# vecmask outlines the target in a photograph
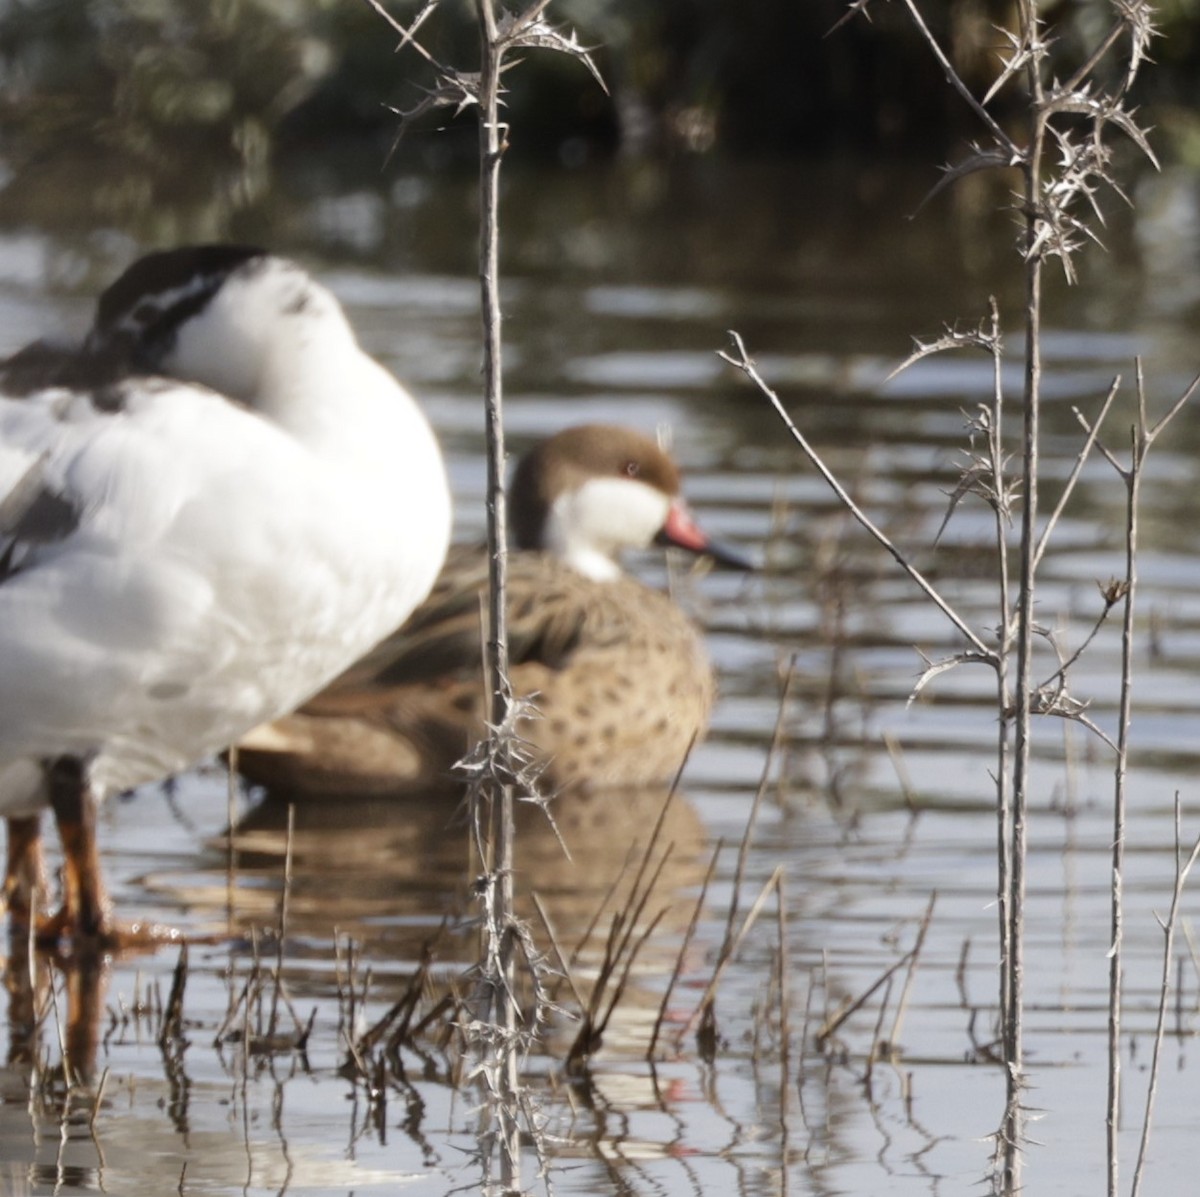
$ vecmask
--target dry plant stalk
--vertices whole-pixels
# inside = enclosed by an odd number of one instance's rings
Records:
[[[571,966],[578,960],[626,870],[622,869],[603,898],[596,913],[569,959],[564,957],[548,915],[536,893],[534,899],[540,916],[549,933],[562,970],[581,1010],[580,1028],[565,1061],[567,1074],[582,1075],[589,1065],[590,1058],[601,1046],[606,1029],[627,988],[632,971],[642,947],[667,913],[669,907],[660,908],[647,923],[643,922],[647,905],[657,889],[662,872],[675,850],[674,841],[666,843],[652,870],[651,865],[659,846],[666,816],[675,799],[683,768],[682,764],[661,806],[640,859],[624,906],[613,913],[598,974],[585,1001],[574,979]]]
[[[1170,909],[1165,920],[1160,918],[1160,924],[1164,934],[1162,978],[1143,1122],[1137,1158],[1129,1197],[1138,1197],[1145,1171],[1165,1026],[1175,931],[1179,921],[1180,906],[1187,879],[1200,854],[1200,837],[1196,840],[1186,858],[1182,855],[1181,812],[1180,796],[1176,791],[1174,808],[1175,826],[1175,854],[1176,870]]]
[[[518,955],[532,966],[535,991],[540,991],[538,956],[515,914],[513,896],[514,789],[536,796],[536,784],[515,729],[517,712],[508,675],[505,457],[502,406],[503,367],[499,283],[499,176],[509,131],[500,114],[505,59],[527,49],[549,49],[577,59],[603,84],[588,52],[573,33],[554,27],[544,17],[551,0],[533,0],[516,13],[498,13],[493,0],[474,0],[481,40],[478,70],[462,70],[443,63],[416,40],[417,31],[436,11],[440,0],[427,0],[407,28],[387,12],[382,0],[364,1],[401,36],[397,49],[412,47],[432,70],[434,82],[414,108],[397,111],[401,119],[396,144],[411,122],[433,108],[478,109],[480,134],[480,228],[479,251],[487,469],[487,537],[490,563],[487,630],[484,660],[491,734],[482,751],[467,763],[472,815],[484,871],[476,886],[483,913],[483,940],[478,970],[480,999],[465,1032],[480,1056],[476,1074],[485,1093],[484,1128],[480,1135],[484,1191],[514,1192],[520,1190],[520,1122],[526,1106],[520,1090],[519,1061],[541,1017],[536,1008],[531,1026],[523,1026],[513,985]],[[492,1175],[493,1157],[499,1166],[495,1181]],[[528,1125],[538,1143],[536,1126]]]
[[[687,953],[693,940],[719,858],[724,846],[723,840],[718,840],[708,866],[668,982],[661,1000],[646,1053],[646,1060],[654,1062],[657,1046],[667,1014],[670,1000],[682,974]]]
[[[1036,0],[1015,0],[1006,56],[994,83],[981,100],[966,86],[924,18],[917,0],[902,0],[914,27],[983,129],[984,136],[957,165],[949,166],[931,196],[971,172],[998,167],[1020,171],[1018,248],[1024,271],[1024,373],[1018,479],[1009,476],[1001,379],[1002,341],[998,307],[993,299],[989,320],[972,329],[948,328],[937,340],[919,342],[902,368],[933,353],[979,348],[993,357],[994,395],[968,418],[972,448],[945,518],[968,495],[985,503],[994,512],[1000,616],[994,643],[987,643],[857,505],[790,418],[735,332],[724,358],[744,373],[775,408],[794,439],[854,517],[890,554],[963,639],[965,648],[942,661],[927,661],[913,693],[959,664],[985,664],[995,671],[999,720],[997,780],[1002,1053],[1006,1079],[1006,1106],[996,1138],[993,1190],[1008,1195],[1022,1189],[1024,1055],[1023,1046],[1025,865],[1033,715],[1046,714],[1081,723],[1110,747],[1116,760],[1110,991],[1108,1193],[1116,1197],[1118,1180],[1116,1126],[1119,1094],[1121,863],[1132,671],[1131,638],[1136,577],[1137,493],[1144,457],[1155,435],[1188,400],[1194,385],[1153,428],[1146,419],[1139,364],[1139,416],[1128,468],[1099,446],[1121,474],[1130,493],[1126,526],[1126,577],[1103,594],[1097,629],[1117,603],[1124,602],[1120,722],[1115,742],[1094,725],[1068,687],[1068,674],[1079,653],[1064,658],[1049,634],[1035,623],[1036,573],[1052,531],[1094,446],[1119,384],[1115,381],[1094,424],[1084,421],[1086,435],[1061,501],[1039,532],[1042,286],[1044,265],[1056,258],[1069,282],[1075,282],[1075,254],[1088,242],[1100,242],[1094,227],[1104,220],[1097,193],[1106,188],[1125,198],[1113,174],[1109,134],[1116,130],[1158,165],[1128,99],[1154,32],[1148,0],[1111,0],[1112,24],[1085,61],[1061,82]],[[1023,86],[1024,133],[1011,137],[988,109],[1001,89]],[[1035,650],[1044,639],[1057,653],[1057,668],[1042,684],[1035,677]],[[1010,593],[1009,529],[1019,500],[1016,597]],[[1106,80],[1100,70],[1119,48],[1123,56],[1113,79]],[[842,21],[867,13],[871,0],[852,0]]]
[[[783,903],[784,866],[778,866],[762,888],[738,932],[734,934],[749,848],[762,804],[767,792],[772,769],[784,739],[788,703],[796,669],[796,661],[793,656],[783,679],[772,737],[739,847],[725,929],[712,974],[700,1002],[676,1037],[677,1049],[691,1028],[699,1022],[697,1038],[703,1056],[709,1060],[713,1057],[718,1039],[715,1006],[719,981],[755,922],[769,894],[775,890],[777,902]],[[660,1021],[666,1006],[666,999],[675,983],[683,960],[681,955],[660,1011]],[[700,910],[698,904],[688,934],[689,940]],[[710,874],[717,861],[714,853]]]
[[[179,955],[173,974],[172,983],[159,1031],[158,1040],[160,1046],[166,1047],[169,1041],[183,1041],[183,1000],[189,968],[188,946],[185,941],[181,946]]]
[[[1105,598],[1109,606],[1123,602],[1121,673],[1117,747],[1114,782],[1113,833],[1110,875],[1110,963],[1108,1035],[1109,1085],[1106,1115],[1110,1197],[1116,1197],[1119,1179],[1117,1149],[1120,1112],[1120,1059],[1121,1003],[1123,979],[1123,893],[1127,766],[1132,707],[1132,676],[1135,600],[1137,592],[1137,553],[1140,488],[1146,457],[1156,438],[1186,404],[1200,384],[1198,376],[1166,414],[1151,426],[1147,418],[1143,370],[1140,359],[1137,363],[1137,418],[1131,433],[1130,463],[1124,466],[1102,442],[1098,443],[1101,453],[1118,474],[1126,488],[1125,573],[1123,580],[1110,584]],[[1139,1152],[1138,1172],[1144,1158],[1145,1140]],[[1146,1134],[1150,1127],[1147,1109]]]
[[[932,901],[920,925],[914,947],[886,968],[869,987],[855,998],[846,1000],[836,1011],[828,1015],[814,1037],[817,1046],[824,1050],[842,1025],[868,1002],[881,987],[889,986],[897,973],[907,967],[911,974],[919,957],[932,914]],[[879,1032],[873,1037],[871,1055],[875,1055],[881,1040]],[[881,1011],[877,1025],[881,1028],[883,1012]],[[896,1021],[902,1017],[902,1009],[897,1011]],[[889,1052],[894,1041],[889,1041]]]

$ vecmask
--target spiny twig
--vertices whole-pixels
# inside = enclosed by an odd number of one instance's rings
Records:
[[[981,661],[995,665],[996,655],[969,626],[940,594],[855,502],[793,421],[775,392],[761,376],[739,333],[730,329],[729,334],[735,352],[718,351],[718,356],[744,373],[773,407],[796,442],[844,506],[867,532],[883,547],[971,645]]]

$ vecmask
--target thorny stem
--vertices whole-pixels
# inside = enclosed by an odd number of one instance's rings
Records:
[[[1093,622],[1092,626],[1083,639],[1066,657],[1062,657],[1056,669],[1041,683],[1036,687],[1036,691],[1044,695],[1053,688],[1056,697],[1066,692],[1067,678],[1070,670],[1086,655],[1087,651],[1106,622],[1112,605],[1108,600]]]
[[[506,499],[504,484],[504,441],[502,417],[502,353],[498,253],[499,231],[499,175],[503,151],[502,127],[499,122],[499,93],[502,50],[497,43],[496,22],[491,0],[476,0],[482,24],[481,120],[480,245],[479,251],[484,350],[483,370],[486,404],[487,460],[487,532],[492,571],[489,598],[488,670],[491,684],[490,719],[494,726],[500,726],[507,716],[510,696],[507,678],[507,617],[502,595],[507,574]]]
[[[1119,391],[1122,378],[1118,375],[1111,384],[1105,400],[1094,421],[1089,423],[1082,416],[1078,409],[1074,409],[1087,433],[1086,441],[1077,455],[1072,471],[1062,489],[1060,497],[1041,533],[1034,555],[1034,568],[1038,566],[1048,546],[1054,530],[1074,490],[1086,462],[1089,458],[1099,432]]]
[[[1006,1068],[1006,1105],[1002,1131],[1002,1193],[1019,1192],[1023,1122],[1020,1098],[1024,1080],[1022,1013],[1024,977],[1023,917],[1031,754],[1032,686],[1040,420],[1041,353],[1040,338],[1043,256],[1038,252],[1040,187],[1046,128],[1040,54],[1033,54],[1027,68],[1030,103],[1030,139],[1022,164],[1024,183],[1026,267],[1026,346],[1023,423],[1022,485],[1023,491],[1019,592],[1017,602],[1015,734],[1007,878],[1008,911],[1007,956],[1002,962],[1005,1020],[1002,1030]],[[1033,0],[1021,0],[1019,15],[1022,36],[1029,45],[1038,37],[1038,12]]]
[[[1127,487],[1125,604],[1122,633],[1121,682],[1114,788],[1114,829],[1111,870],[1110,980],[1108,1042],[1108,1099],[1106,1117],[1109,1197],[1116,1197],[1119,1183],[1118,1144],[1120,1088],[1120,1032],[1122,969],[1124,827],[1126,802],[1126,774],[1132,706],[1132,669],[1134,604],[1137,578],[1136,567],[1138,508],[1141,478],[1145,457],[1157,436],[1200,388],[1200,377],[1196,377],[1171,408],[1152,427],[1147,423],[1143,369],[1139,358],[1136,370],[1138,415],[1132,434],[1130,467],[1125,468],[1101,442],[1098,449],[1118,473]],[[1076,413],[1094,443],[1100,422],[1093,428]],[[1139,1158],[1133,1187],[1136,1192],[1142,1162]]]
[[[1106,36],[1097,46],[1086,62],[1076,71],[1060,90],[1065,93],[1075,92],[1092,74],[1109,50],[1115,45],[1127,28],[1125,20],[1118,20],[1113,25]]]
[[[1004,504],[998,501],[993,508],[995,516],[1000,594],[999,644],[997,653],[996,678],[999,717],[997,723],[997,826],[999,871],[997,884],[1001,960],[1008,958],[1010,953],[1009,900],[1005,880],[1011,873],[1011,843],[1008,831],[1011,824],[1012,795],[1010,762],[1009,671],[1011,652],[1008,544],[1008,520]],[[1003,389],[1003,356],[998,305],[994,295],[990,300],[991,337],[990,341],[993,364],[993,402],[989,433],[989,459],[995,495],[1003,496],[1005,484],[1005,461],[1003,443],[1004,394]],[[1008,1023],[1007,988],[1000,985],[1000,1017],[1002,1026]]]
[[[432,56],[414,37],[420,27],[436,8],[436,0],[429,0],[407,28],[389,14],[379,0],[363,0],[367,5],[399,34],[400,40],[395,49],[395,53],[409,45],[432,65],[436,65]]]
[[[579,58],[603,88],[603,83],[586,50],[574,37],[548,27],[542,17],[551,0],[533,0],[520,13],[498,16],[494,0],[474,0],[480,35],[480,69],[478,74],[445,68],[413,38],[438,1],[425,0],[408,28],[388,15],[380,0],[364,0],[401,37],[399,48],[412,45],[435,71],[438,85],[412,111],[399,111],[401,126],[433,107],[478,105],[480,116],[480,221],[479,254],[487,458],[487,516],[489,579],[483,659],[491,735],[464,764],[471,782],[471,828],[484,868],[476,894],[483,909],[479,975],[480,1007],[464,1033],[481,1058],[475,1071],[485,1090],[483,1118],[478,1138],[484,1170],[483,1193],[520,1192],[520,1119],[525,1116],[535,1146],[542,1146],[538,1129],[519,1087],[519,1055],[528,1040],[514,993],[514,976],[520,952],[529,965],[539,1013],[545,996],[539,978],[540,961],[513,909],[514,787],[532,785],[513,724],[528,704],[517,704],[509,678],[506,596],[507,575],[505,453],[502,417],[502,361],[499,283],[499,173],[507,142],[507,126],[500,121],[501,78],[508,50],[543,46]],[[498,1156],[499,1166],[496,1180],[491,1167]]]
[[[996,655],[957,613],[921,572],[914,567],[886,535],[857,504],[806,438],[785,409],[777,394],[761,376],[740,335],[736,331],[728,330],[736,353],[719,351],[718,356],[744,373],[773,407],[795,441],[837,496],[839,500],[865,530],[872,535],[969,642],[980,660],[994,666]]]
[[[1018,163],[1022,156],[1021,152],[986,109],[976,98],[962,80],[928,27],[914,0],[903,0],[913,21],[937,59],[947,80],[984,124],[999,145],[1003,147],[1014,164]]]
[[[485,673],[490,685],[489,705],[491,727],[505,728],[512,697],[509,683],[506,600],[507,563],[504,429],[502,418],[502,356],[498,253],[499,231],[499,178],[505,134],[499,118],[500,80],[503,54],[492,0],[476,0],[481,32],[480,122],[480,272],[483,330],[487,460],[487,528],[490,565]],[[493,890],[484,932],[493,945],[484,958],[495,961],[499,974],[485,979],[491,987],[491,1019],[499,1034],[493,1047],[496,1091],[491,1112],[497,1123],[501,1190],[512,1193],[520,1190],[519,1084],[516,1013],[513,997],[513,845],[514,832],[512,786],[494,779],[490,797],[491,859],[485,862],[486,882]]]
[[[1197,385],[1195,380],[1165,416],[1152,427],[1147,422],[1143,369],[1140,358],[1137,363],[1137,422],[1131,433],[1130,467],[1117,467],[1127,489],[1126,536],[1126,586],[1122,638],[1118,736],[1114,783],[1114,815],[1110,902],[1111,906],[1108,1047],[1108,1098],[1106,1116],[1109,1197],[1116,1197],[1119,1190],[1118,1147],[1120,1104],[1120,1043],[1123,977],[1123,875],[1127,795],[1126,776],[1132,709],[1132,668],[1135,600],[1137,585],[1137,540],[1140,488],[1145,458],[1157,435],[1190,398]]]
[[[998,655],[989,658],[999,672],[1001,704],[999,803],[1001,942],[1001,1000],[1003,1055],[1007,1070],[1005,1114],[999,1136],[994,1188],[1007,1196],[1021,1190],[1023,1051],[1023,915],[1033,713],[1041,711],[1077,718],[1113,747],[1118,760],[1112,881],[1113,899],[1109,1138],[1109,1194],[1117,1194],[1116,1126],[1120,1003],[1120,924],[1122,848],[1129,711],[1137,490],[1142,458],[1154,435],[1184,404],[1192,388],[1153,429],[1148,429],[1139,367],[1139,416],[1131,470],[1125,471],[1101,444],[1100,450],[1128,482],[1130,502],[1120,737],[1115,744],[1081,714],[1049,706],[1033,682],[1035,576],[1051,533],[1097,436],[1092,429],[1062,499],[1039,537],[1037,533],[1040,418],[1042,271],[1047,257],[1060,257],[1068,282],[1075,278],[1070,258],[1085,237],[1095,237],[1069,208],[1085,203],[1102,219],[1094,195],[1102,182],[1121,192],[1107,170],[1108,157],[1100,137],[1110,123],[1127,134],[1155,162],[1144,133],[1122,105],[1153,33],[1150,5],[1143,0],[1115,0],[1115,23],[1064,87],[1056,84],[1050,96],[1043,81],[1047,58],[1036,0],[1018,0],[1014,6],[1019,27],[1012,67],[1025,73],[1029,136],[1019,149],[966,86],[928,28],[915,0],[902,0],[914,24],[940,64],[949,83],[990,131],[998,149],[976,155],[989,163],[1021,166],[1026,331],[1019,584],[1014,620],[1005,600]],[[1092,73],[1125,33],[1132,45],[1125,77],[1115,95],[1090,96]],[[1091,139],[1078,144],[1068,130],[1050,125],[1058,113],[1085,114],[1092,119]],[[1043,194],[1049,169],[1044,157],[1050,133],[1064,154],[1064,163]],[[1007,702],[1006,673],[1013,644],[1016,649],[1014,702]],[[991,473],[998,474],[1003,462],[993,442]],[[1005,723],[1015,728],[1010,756]],[[1107,413],[1117,389],[1115,382],[1100,417]],[[849,11],[865,10],[865,0],[855,1]],[[1000,402],[997,389],[995,429],[999,429]],[[928,677],[956,660],[925,671]],[[1001,478],[994,492],[1004,495]]]
[[[990,338],[993,373],[993,398],[988,440],[989,464],[993,480],[992,484],[997,496],[1004,495],[1005,461],[1003,438],[1004,406],[1003,375],[1003,350],[999,311],[996,299],[993,295],[989,300]],[[1002,638],[998,673],[1003,673],[1008,637],[1004,631],[1009,613],[1008,544],[1008,514],[1006,504],[998,502],[993,506],[996,528]]]
[[[1106,1129],[1109,1197],[1116,1197],[1119,1189],[1120,1042],[1123,980],[1123,883],[1128,745],[1131,709],[1134,600],[1137,580],[1136,563],[1139,499],[1144,455],[1148,448],[1141,370],[1139,362],[1138,377],[1139,422],[1132,432],[1130,468],[1122,473],[1127,490],[1126,533],[1126,588],[1122,629],[1120,693],[1118,723],[1118,747],[1114,770],[1113,840],[1111,849],[1108,1032],[1108,1085],[1106,1115]]]

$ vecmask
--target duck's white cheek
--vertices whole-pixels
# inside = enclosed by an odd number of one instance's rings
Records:
[[[562,557],[590,576],[607,577],[616,575],[615,559],[623,550],[643,548],[651,544],[666,520],[670,504],[669,498],[656,488],[637,480],[620,478],[593,478],[573,492],[560,496],[552,506],[546,529],[546,548]]]

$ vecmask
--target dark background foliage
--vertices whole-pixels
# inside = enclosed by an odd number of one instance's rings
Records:
[[[244,207],[265,191],[279,166],[378,163],[396,136],[395,108],[412,108],[429,78],[412,50],[397,58],[395,36],[365,2],[334,0],[0,0],[0,154],[5,181],[0,214],[41,219],[144,210],[219,195],[228,209]],[[737,5],[724,0],[560,0],[550,12],[591,46],[612,95],[606,97],[578,64],[561,55],[534,53],[515,78],[508,102],[515,130],[513,157],[555,159],[571,167],[611,155],[674,156],[715,153],[823,158],[906,155],[945,160],[981,131],[945,83],[898,0],[873,0],[870,21],[859,16],[830,32],[846,11],[847,0],[763,0]],[[1158,69],[1147,73],[1159,152],[1189,156],[1198,140],[1193,105],[1200,85],[1197,0],[1169,0],[1161,9]],[[923,5],[931,25],[965,79],[982,91],[994,74],[1011,0],[941,0]],[[474,162],[474,121],[440,110],[406,133],[405,155],[424,169]],[[477,58],[471,5],[446,3],[422,30],[422,41],[443,60],[469,70]],[[1071,61],[1077,40],[1109,22],[1109,0],[1061,0],[1044,8],[1060,54]],[[388,11],[407,21],[419,6],[409,0],[389,0]],[[82,167],[97,182],[83,195],[75,182]],[[1006,119],[1004,94],[995,101],[999,117]]]

